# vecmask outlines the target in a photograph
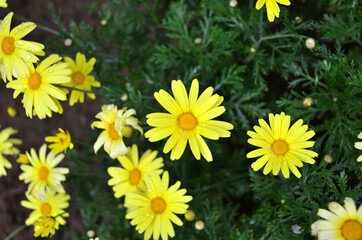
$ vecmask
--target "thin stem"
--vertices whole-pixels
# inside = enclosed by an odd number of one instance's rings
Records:
[[[51,33],[55,35],[59,35],[61,34],[57,31],[48,27],[41,25],[37,24],[37,26],[38,28]],[[14,14],[15,18],[19,19],[19,20],[28,22],[30,21],[22,17],[17,15],[18,14]]]
[[[81,89],[67,86],[59,85],[55,84],[55,86],[62,88],[68,89],[70,90],[74,90],[86,93],[91,93],[96,94],[95,92]],[[98,93],[97,95],[99,95]]]
[[[31,122],[26,118],[22,116],[18,115],[17,117],[19,117],[21,119],[35,130],[41,133],[42,135],[47,136],[48,134],[44,131],[41,129],[36,125]]]
[[[20,232],[24,230],[24,229],[28,227],[26,224],[25,224],[21,226],[16,229],[5,238],[4,240],[9,240],[11,239]]]

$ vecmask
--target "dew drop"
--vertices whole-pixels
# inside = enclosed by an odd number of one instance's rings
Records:
[[[27,55],[26,57],[27,59],[31,59],[31,55]]]

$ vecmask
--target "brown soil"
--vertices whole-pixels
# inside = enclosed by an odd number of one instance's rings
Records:
[[[7,89],[4,82],[0,79],[0,120],[1,130],[7,127],[12,127],[18,130],[18,134],[13,136],[22,140],[23,144],[19,147],[22,152],[27,151],[31,148],[35,148],[37,151],[44,142],[44,135],[32,128],[29,122],[50,135],[56,134],[59,127],[68,130],[74,139],[81,140],[87,138],[80,133],[80,129],[90,128],[90,124],[94,119],[94,115],[100,111],[102,103],[100,98],[93,101],[88,99],[84,104],[77,103],[73,107],[69,107],[66,102],[62,104],[65,112],[61,115],[55,113],[51,119],[40,120],[36,117],[32,119],[10,118],[7,113],[7,107],[11,106],[17,110],[21,116],[25,117],[25,111],[21,103],[21,94],[15,101],[12,96],[13,90]],[[47,6],[47,2],[52,2],[57,9],[62,8],[62,18],[66,26],[72,20],[77,23],[84,21],[96,27],[99,24],[97,15],[88,16],[87,11],[89,5],[94,1],[86,0],[53,0],[49,1],[37,0],[8,0],[8,10],[30,21],[55,29],[58,29],[50,21],[50,16]],[[21,206],[20,201],[25,199],[24,193],[28,187],[17,178],[21,171],[18,163],[11,157],[12,168],[7,171],[8,175],[0,178],[0,239],[4,239],[12,232],[19,227],[23,225],[28,216],[31,211]],[[79,216],[75,212],[68,220],[68,227],[79,234],[84,232],[84,227]],[[49,37],[49,33],[38,28],[24,38],[28,40],[43,42]],[[29,227],[14,237],[13,240],[36,239],[33,235],[33,227]],[[66,233],[54,238],[57,239],[72,239]],[[1,9],[0,17],[2,20],[8,11]],[[18,20],[14,19],[13,27],[21,22]]]

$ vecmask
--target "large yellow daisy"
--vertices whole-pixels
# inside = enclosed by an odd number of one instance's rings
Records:
[[[145,231],[144,239],[147,240],[153,235],[153,239],[157,240],[160,236],[163,240],[168,239],[168,236],[173,237],[175,236],[174,229],[171,222],[172,222],[180,226],[184,223],[174,214],[184,214],[188,207],[187,203],[193,200],[191,196],[186,195],[186,189],[179,189],[181,184],[179,181],[170,187],[169,186],[169,175],[167,171],[165,171],[162,176],[162,180],[158,174],[147,176],[145,181],[147,189],[145,192],[132,192],[127,194],[125,206],[128,207],[128,212],[126,216],[127,219],[132,219],[131,225],[136,225],[136,230],[141,234]]]
[[[275,18],[275,17],[279,18],[279,15],[280,9],[278,5],[278,3],[281,4],[288,6],[291,4],[289,0],[258,0],[256,4],[256,8],[257,10],[261,9],[266,3],[267,14],[269,22],[273,22]]]
[[[213,88],[209,86],[198,98],[199,88],[198,79],[194,79],[191,86],[190,92],[188,97],[184,84],[179,80],[172,80],[172,90],[174,98],[164,90],[157,91],[154,95],[156,99],[169,113],[152,113],[147,115],[147,123],[154,128],[146,132],[144,136],[152,142],[158,141],[171,135],[163,149],[164,154],[171,151],[171,160],[175,160],[180,159],[185,149],[188,141],[189,142],[191,150],[196,159],[200,160],[200,153],[208,162],[213,160],[211,151],[202,137],[208,138],[213,140],[217,140],[221,137],[230,137],[229,130],[233,129],[233,125],[223,121],[211,120],[225,112],[225,108],[219,105],[223,102],[223,97],[213,93]]]
[[[64,188],[60,182],[65,180],[65,174],[69,173],[69,168],[60,168],[55,167],[64,159],[64,154],[57,154],[53,152],[49,152],[47,156],[46,153],[47,145],[43,144],[39,151],[39,156],[33,148],[31,149],[30,154],[26,152],[30,164],[22,164],[21,168],[24,172],[19,175],[19,180],[24,180],[25,184],[30,182],[28,189],[28,193],[41,194],[46,191],[57,192],[64,192]]]
[[[6,0],[0,0],[0,7],[7,8],[8,5],[7,4]]]
[[[0,71],[3,79],[6,83],[7,80],[12,81],[12,76],[19,78],[22,74],[26,74],[29,72],[28,69],[27,64],[36,62],[40,59],[35,55],[42,56],[46,54],[43,52],[44,46],[41,44],[36,42],[21,40],[21,39],[34,29],[36,28],[36,24],[31,22],[26,22],[21,24],[10,31],[10,27],[13,14],[14,13],[10,11],[0,24],[0,40],[1,44],[0,53]],[[7,3],[2,2],[2,6]]]
[[[248,143],[261,148],[250,152],[245,156],[248,158],[260,157],[251,166],[255,172],[261,169],[266,164],[263,171],[265,175],[272,171],[273,175],[277,175],[281,169],[281,171],[285,178],[289,178],[289,169],[296,177],[300,178],[302,176],[296,167],[302,167],[304,162],[311,164],[315,163],[314,157],[319,155],[313,151],[305,149],[314,146],[314,141],[307,141],[315,135],[315,131],[307,131],[309,126],[303,125],[303,120],[300,119],[289,129],[291,117],[283,112],[280,114],[269,114],[269,118],[270,128],[264,119],[259,119],[260,126],[254,126],[255,132],[249,130],[247,133],[251,138],[248,139]]]
[[[353,199],[347,197],[344,201],[345,203],[344,207],[334,201],[328,204],[329,211],[324,209],[319,209],[317,214],[324,219],[319,221],[318,232],[318,240],[362,240],[362,204],[356,211],[356,206]]]
[[[92,87],[100,87],[101,85],[93,76],[89,75],[92,71],[96,60],[95,58],[91,58],[87,63],[86,59],[84,55],[78,52],[76,56],[76,61],[74,62],[70,57],[64,57],[65,62],[69,63],[70,68],[72,72],[70,76],[72,80],[68,83],[62,85],[69,87],[76,88],[81,90],[90,91]],[[84,92],[76,90],[71,90],[69,101],[70,106],[72,106],[78,102],[84,103]],[[92,99],[95,99],[95,94],[88,91],[87,96]]]
[[[108,173],[112,178],[108,181],[108,185],[113,186],[114,195],[117,199],[128,193],[134,191],[141,188],[141,186],[144,182],[145,175],[160,174],[162,173],[163,161],[161,157],[156,158],[158,152],[156,151],[148,150],[139,158],[138,148],[135,144],[131,147],[127,147],[129,151],[126,156],[122,156],[118,157],[118,160],[124,168],[118,167],[108,167]]]
[[[71,137],[68,131],[65,132],[63,129],[59,128],[58,127],[59,133],[55,135],[57,136],[49,136],[45,137],[45,141],[48,142],[53,143],[49,145],[49,147],[53,152],[58,153],[62,152],[66,153],[66,151],[69,147],[69,149],[73,149],[74,146],[72,142],[71,141]]]
[[[56,54],[52,54],[41,62],[36,68],[30,63],[29,73],[24,75],[13,81],[7,84],[7,88],[14,88],[14,99],[21,93],[24,93],[23,102],[26,111],[26,115],[32,118],[34,112],[40,119],[53,116],[51,111],[58,112],[63,112],[57,99],[62,100],[66,100],[66,93],[52,84],[58,84],[65,83],[70,81],[69,73],[71,72],[67,63],[58,62],[63,58]]]
[[[137,129],[139,131],[143,134],[143,130],[139,127],[137,118],[131,117],[137,112],[133,109],[126,110],[128,109],[126,107],[119,111],[116,105],[111,104],[109,105],[102,105],[102,112],[98,113],[95,117],[102,121],[94,121],[91,125],[92,128],[96,127],[102,129],[104,129],[98,138],[94,145],[94,150],[97,154],[97,152],[103,144],[104,145],[104,149],[113,159],[120,156],[127,154],[128,150],[123,141],[123,137],[128,137],[132,136],[133,129]]]
[[[29,216],[25,221],[26,225],[31,225],[37,222],[41,216],[49,216],[54,217],[59,224],[64,225],[66,222],[63,217],[67,217],[70,215],[65,210],[69,205],[68,200],[69,202],[70,196],[65,193],[56,193],[46,192],[40,195],[35,194],[31,194],[25,193],[26,197],[29,201],[23,200],[21,201],[21,205],[29,209],[33,210]]]
[[[7,174],[5,168],[11,169],[10,168],[12,167],[11,163],[2,155],[14,155],[15,152],[20,151],[13,145],[18,145],[22,143],[22,141],[18,139],[14,138],[10,138],[10,136],[16,134],[17,132],[18,131],[10,127],[8,127],[1,131],[0,132],[0,177],[2,176],[6,176]]]

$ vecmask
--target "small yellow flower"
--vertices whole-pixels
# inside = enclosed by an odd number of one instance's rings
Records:
[[[356,142],[354,146],[356,149],[362,150],[362,142]],[[362,162],[362,153],[357,159],[358,162]],[[360,134],[358,136],[359,139],[362,139],[362,132],[360,132]]]
[[[164,165],[161,157],[156,158],[157,154],[157,151],[148,150],[139,158],[138,148],[135,144],[131,147],[127,147],[129,151],[126,156],[122,156],[118,157],[118,161],[120,162],[123,167],[108,167],[108,173],[112,178],[108,181],[108,185],[113,186],[114,195],[117,199],[128,193],[140,189],[144,182],[145,175],[156,174],[161,174],[163,170],[161,169]]]
[[[26,154],[19,154],[18,159],[17,157],[16,162],[20,163],[21,164],[28,164],[30,163],[28,158]]]
[[[143,130],[138,126],[139,121],[135,118],[131,116],[137,113],[134,109],[127,110],[126,107],[119,111],[115,105],[111,104],[112,105],[102,105],[102,112],[98,113],[95,117],[102,121],[94,121],[91,125],[92,128],[96,127],[102,129],[104,129],[100,135],[94,145],[94,150],[96,154],[102,145],[104,145],[104,149],[113,159],[119,156],[127,154],[128,150],[123,141],[123,137],[129,137],[133,134],[133,129],[137,129],[139,131],[143,134]]]
[[[101,85],[93,76],[89,75],[92,72],[96,59],[92,58],[87,62],[84,54],[77,52],[75,63],[70,57],[64,57],[65,62],[69,63],[70,68],[72,71],[70,75],[72,80],[68,83],[62,85],[65,86],[87,91],[91,91],[93,87],[100,87]],[[69,105],[72,106],[76,103],[79,102],[83,103],[85,94],[84,92],[76,90],[71,90],[69,101]],[[92,99],[95,99],[95,94],[87,92],[87,96]]]
[[[267,14],[269,22],[273,22],[275,17],[279,18],[279,15],[280,9],[278,5],[278,3],[281,4],[288,6],[291,4],[289,0],[258,0],[256,4],[256,8],[257,10],[261,9],[266,3]]]
[[[58,101],[59,100],[66,100],[66,93],[54,85],[55,84],[65,83],[70,81],[68,64],[59,62],[62,58],[56,54],[52,54],[41,62],[35,69],[32,63],[29,66],[29,73],[21,76],[18,79],[8,83],[6,87],[14,89],[14,99],[21,93],[24,93],[23,99],[23,103],[28,117],[32,118],[34,113],[41,119],[52,116],[52,111],[57,112],[63,112]]]
[[[20,150],[13,146],[18,145],[22,143],[22,141],[18,139],[14,138],[10,138],[10,136],[16,134],[17,132],[18,131],[10,127],[8,127],[1,131],[0,132],[0,177],[2,176],[6,176],[7,174],[5,168],[6,168],[10,169],[12,166],[10,162],[3,156],[6,155],[13,155]]]
[[[7,8],[8,5],[7,4],[6,0],[0,0],[0,7]]]
[[[15,118],[17,115],[17,110],[11,107],[8,107],[7,110],[9,116],[13,118]]]
[[[24,180],[25,184],[30,182],[28,189],[28,193],[41,194],[45,192],[64,192],[64,188],[60,182],[65,180],[65,174],[69,173],[69,169],[56,167],[64,158],[64,154],[57,154],[53,152],[46,154],[47,145],[43,144],[39,151],[39,156],[33,148],[31,149],[30,154],[27,152],[25,152],[31,165],[23,164],[19,167],[24,171],[19,176],[19,180]]]
[[[330,211],[323,209],[319,209],[317,215],[326,220],[319,220],[319,223],[317,227],[318,239],[323,240],[330,240],[334,239],[343,240],[358,240],[362,239],[362,204],[357,210],[353,199],[347,197],[344,201],[345,203],[344,208],[339,204],[335,202],[328,203],[328,208]]]
[[[37,62],[39,59],[36,55],[40,56],[44,56],[45,54],[43,50],[44,46],[37,42],[21,40],[21,39],[34,29],[36,28],[36,24],[31,22],[26,22],[21,24],[10,31],[10,27],[13,14],[11,11],[0,23],[0,41],[1,45],[0,52],[0,70],[2,77],[5,82],[12,81],[12,76],[17,78],[24,74],[29,73],[27,65]],[[0,0],[0,6],[7,6],[6,2]]]
[[[260,126],[254,126],[255,132],[249,130],[247,133],[251,138],[247,139],[249,144],[259,147],[260,148],[250,152],[245,156],[248,158],[260,157],[251,166],[254,171],[258,171],[265,165],[263,172],[265,175],[272,171],[273,175],[277,175],[281,170],[285,178],[289,178],[289,169],[296,177],[300,178],[301,174],[295,166],[302,167],[304,162],[311,164],[315,163],[314,157],[319,155],[313,151],[305,149],[314,146],[314,141],[307,141],[315,135],[315,131],[307,131],[309,126],[303,125],[303,120],[299,119],[289,130],[290,122],[291,117],[283,112],[280,114],[269,114],[270,127],[264,119],[259,119]]]
[[[49,237],[51,238],[55,233],[55,231],[59,229],[59,224],[54,217],[47,215],[42,215],[44,216],[40,216],[36,222],[34,224],[34,236],[37,237],[39,236],[44,237]]]
[[[49,136],[45,137],[45,141],[51,143],[49,142],[53,142],[53,144],[50,144],[49,147],[53,152],[58,153],[64,152],[65,153],[68,148],[71,149],[73,149],[73,144],[71,141],[71,137],[68,131],[65,132],[63,129],[59,128],[58,127],[59,133],[55,135],[57,136]]]

